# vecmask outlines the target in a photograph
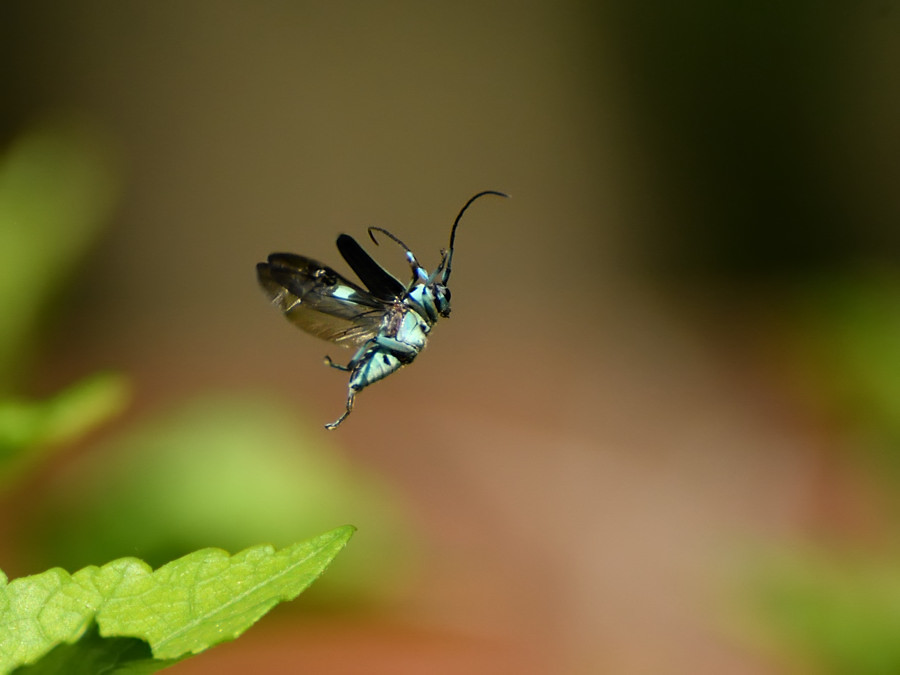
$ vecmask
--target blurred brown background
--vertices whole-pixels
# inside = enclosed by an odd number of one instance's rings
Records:
[[[808,606],[830,608],[831,573],[813,572],[851,556],[863,581],[869,564],[892,568],[896,557],[896,441],[900,212],[900,6],[885,0],[844,4],[627,3],[81,2],[4,2],[0,14],[3,95],[0,135],[7,147],[31,128],[84,128],[113,159],[116,202],[104,229],[47,311],[30,359],[18,366],[18,390],[40,397],[98,369],[128,373],[136,394],[120,428],[213,393],[281,401],[304,438],[391,486],[416,553],[394,559],[404,571],[374,601],[319,613],[278,612],[237,641],[174,667],[171,672],[470,673],[671,673],[894,672],[889,648],[869,672],[852,655],[878,653],[880,643],[827,650],[842,639],[817,628]],[[429,269],[435,265],[455,214],[468,197],[482,189],[506,190],[513,199],[478,201],[459,228],[452,283],[454,310],[414,366],[365,391],[348,421],[333,435],[320,428],[342,411],[347,382],[320,361],[338,350],[294,330],[267,303],[255,283],[254,264],[276,249],[300,252],[344,269],[332,242],[341,231],[363,240],[366,225],[384,226],[406,241]],[[6,507],[22,510],[69,479],[60,467],[41,471]],[[792,557],[813,548],[820,567],[798,561],[799,576],[760,572],[771,551]],[[347,518],[362,528],[342,556],[365,562],[378,545],[366,539],[364,503]],[[368,249],[405,279],[403,258],[393,245]],[[900,628],[900,603],[890,601],[878,625]],[[859,628],[863,619],[835,605],[836,624]],[[805,579],[823,595],[819,604],[793,592]],[[17,560],[16,543],[6,543],[12,573],[36,572]],[[60,455],[63,468],[92,450],[82,447]]]

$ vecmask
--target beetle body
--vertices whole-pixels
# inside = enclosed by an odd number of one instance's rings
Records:
[[[507,196],[497,191],[485,191],[475,195],[461,209],[451,229],[450,245],[434,272],[429,274],[406,245],[390,232],[378,227],[369,227],[369,235],[376,244],[375,232],[382,233],[403,248],[412,273],[412,280],[405,286],[371,258],[351,236],[342,233],[337,240],[338,250],[366,287],[362,288],[330,268],[310,258],[290,253],[272,253],[265,262],[257,265],[258,280],[271,301],[293,323],[308,333],[346,347],[357,347],[347,366],[339,364],[326,355],[325,362],[332,367],[350,373],[345,411],[336,421],[326,425],[327,429],[336,429],[352,411],[356,394],[369,385],[384,378],[413,361],[426,345],[429,333],[438,320],[450,315],[450,292],[448,287],[456,230],[462,215],[473,201],[488,194]]]

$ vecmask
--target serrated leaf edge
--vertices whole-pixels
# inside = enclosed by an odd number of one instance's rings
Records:
[[[296,597],[320,576],[349,540],[357,528],[347,525],[277,550],[267,545],[253,546],[232,555],[221,549],[207,548],[192,552],[154,570],[142,560],[131,557],[117,559],[100,566],[89,566],[70,574],[61,568],[52,568],[41,573],[8,581],[0,570],[0,673],[6,673],[19,666],[34,663],[58,644],[76,642],[93,621],[97,621],[102,637],[134,637],[149,643],[156,659],[171,659],[202,651],[221,642],[236,638],[276,604]],[[117,596],[126,577],[146,577],[148,581],[168,568],[189,563],[192,558],[201,558],[212,553],[224,554],[226,563],[223,569],[228,570],[235,559],[263,549],[270,549],[269,559],[288,554],[291,550],[302,546],[313,546],[312,551],[265,581],[258,583],[225,602],[223,607],[234,606],[240,600],[289,574],[325,551],[330,552],[321,562],[319,569],[294,594],[274,593],[265,611],[244,626],[219,640],[175,653],[167,653],[165,646],[203,623],[204,619],[222,612],[219,608],[169,634],[162,640],[153,641],[149,635],[133,630],[121,631],[104,627],[104,623],[115,623],[115,617],[102,616],[112,601],[125,599]],[[12,590],[25,593],[32,587],[39,590],[41,585],[49,582],[51,586],[42,602],[29,608],[30,614],[8,615]],[[11,639],[10,627],[31,620],[44,640],[29,649]],[[40,625],[41,615],[63,610],[73,615],[70,620],[72,626],[64,636],[58,631],[47,631]],[[105,593],[97,586],[110,574],[120,577],[110,583]],[[86,594],[91,598],[74,598],[66,592],[74,592],[75,596]]]

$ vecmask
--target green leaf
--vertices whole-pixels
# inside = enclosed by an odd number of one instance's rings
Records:
[[[103,374],[87,378],[49,399],[41,401],[34,401],[10,398],[0,401],[0,487],[12,480],[27,464],[38,460],[39,451],[74,440],[122,411],[128,399],[128,385],[123,377],[111,374]]]
[[[59,644],[75,642],[84,636],[95,621],[103,638],[136,638],[149,643],[154,659],[169,660],[200,652],[218,643],[236,638],[279,602],[295,598],[323,572],[356,530],[351,526],[345,526],[278,551],[267,545],[253,547],[232,556],[219,549],[202,549],[154,570],[136,558],[120,558],[101,567],[89,566],[71,575],[59,568],[12,581],[0,588],[0,672],[7,673],[19,665],[34,663]],[[122,643],[111,641],[103,665],[104,669],[121,657]]]
[[[99,635],[96,624],[92,624],[89,630],[76,642],[71,644],[65,643],[58,645],[37,663],[15,669],[15,675],[96,675],[101,672],[105,675],[149,675],[165,668],[179,661],[181,659],[167,660],[154,659],[148,643],[134,638],[104,638]]]

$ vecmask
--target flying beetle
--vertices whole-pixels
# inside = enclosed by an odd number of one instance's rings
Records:
[[[335,430],[352,411],[356,395],[364,388],[412,362],[425,346],[428,334],[439,319],[450,316],[450,291],[448,287],[457,228],[463,215],[472,203],[485,195],[508,196],[502,192],[487,190],[474,195],[462,207],[451,228],[449,248],[441,251],[441,262],[431,274],[420,264],[410,249],[396,236],[381,227],[368,227],[368,235],[377,246],[376,232],[388,237],[403,249],[412,273],[412,280],[405,286],[379,264],[349,235],[341,234],[336,241],[339,252],[365,286],[367,291],[316,260],[291,253],[271,253],[266,262],[257,264],[258,280],[271,302],[283,312],[287,319],[308,333],[345,347],[356,347],[356,352],[345,367],[325,356],[325,364],[350,374],[345,412],[335,421],[325,425],[326,429]]]

